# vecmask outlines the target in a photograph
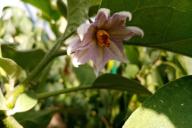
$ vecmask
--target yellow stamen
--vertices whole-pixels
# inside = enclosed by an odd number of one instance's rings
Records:
[[[104,30],[98,30],[96,33],[97,42],[100,47],[109,47],[110,46],[110,42],[109,37],[110,37],[108,32],[107,32]]]

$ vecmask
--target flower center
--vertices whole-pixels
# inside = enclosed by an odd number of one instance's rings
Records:
[[[100,47],[109,47],[110,46],[109,33],[104,30],[98,30],[96,33],[97,42]]]

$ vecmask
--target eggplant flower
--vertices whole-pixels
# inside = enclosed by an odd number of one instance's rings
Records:
[[[122,62],[126,62],[127,60],[123,50],[123,41],[126,41],[130,39],[134,36],[141,36],[141,38],[144,34],[142,30],[140,28],[133,26],[126,27],[126,21],[127,17],[130,21],[132,17],[131,12],[123,11],[115,13],[111,16],[110,15],[110,10],[108,9],[103,8],[98,11],[98,12],[95,18],[94,22],[81,24],[77,31],[77,36],[74,36],[70,41],[70,43],[67,49],[67,54],[72,56],[72,62],[75,67],[77,67],[82,64],[84,64],[90,60],[93,62],[95,70],[97,74],[101,69],[103,69],[106,63],[110,60],[117,60]]]

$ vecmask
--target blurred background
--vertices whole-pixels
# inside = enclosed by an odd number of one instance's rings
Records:
[[[14,60],[23,68],[28,72],[30,72],[42,58],[45,53],[54,45],[54,41],[60,37],[64,32],[67,24],[66,17],[66,10],[67,6],[66,1],[58,0],[43,0],[39,1],[23,0],[0,0],[0,42],[2,49],[2,54],[4,57],[8,57]],[[88,90],[86,91],[80,91],[73,93],[68,93],[46,99],[41,100],[34,109],[24,113],[16,114],[15,117],[24,127],[29,128],[33,127],[40,128],[48,127],[49,128],[120,128],[124,122],[130,115],[146,98],[135,94],[129,94],[129,92],[123,91],[95,90]],[[161,50],[150,48],[130,46],[125,45],[125,49],[129,62],[126,64],[122,64],[116,61],[110,61],[106,66],[102,73],[106,73],[119,74],[125,77],[136,80],[153,93],[158,89],[168,82],[176,79],[182,76],[192,74],[192,59],[181,55]],[[96,78],[95,74],[89,64],[83,65],[78,68],[74,68],[71,63],[69,56],[60,56],[48,65],[42,73],[38,75],[35,81],[32,81],[40,85],[34,89],[35,93],[52,91],[80,86],[91,85]],[[0,81],[1,85],[4,85],[7,81],[1,76]],[[63,49],[65,49],[66,43],[63,44]],[[31,61],[25,61],[30,58]],[[89,9],[90,13],[93,9]]]

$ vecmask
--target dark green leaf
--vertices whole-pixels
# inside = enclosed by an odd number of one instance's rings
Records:
[[[67,15],[67,8],[64,2],[62,1],[64,0],[57,0],[57,5],[58,9],[63,16],[66,17]]]
[[[192,109],[191,111],[192,105],[192,76],[188,76],[184,77],[169,83],[157,91],[156,94],[151,97],[139,108],[132,114],[126,122],[123,128],[191,128],[192,126],[192,121],[191,123],[192,115],[191,116]]]
[[[144,30],[145,35],[143,39],[139,38],[135,38],[126,44],[135,45],[139,45],[149,47],[153,47],[157,48],[164,49],[175,52],[190,56],[192,56],[191,47],[192,49],[192,23],[191,25],[192,19],[192,1],[190,0],[133,0],[103,0],[102,5],[102,7],[110,8],[113,12],[120,11],[124,10],[132,12],[133,16],[133,20],[132,21],[127,23],[129,25],[133,25],[138,26]]]
[[[144,87],[137,82],[133,80],[128,79],[124,77],[117,75],[109,74],[105,74],[97,78],[93,84],[92,88],[97,89],[112,89],[124,91],[128,91],[131,94],[138,93],[136,94],[143,95],[150,95],[151,93]]]
[[[22,113],[18,113],[13,116],[19,121],[17,122],[19,122],[26,128],[45,128],[48,124],[52,116],[53,111],[49,110],[37,111],[31,110],[33,111],[30,111]]]
[[[38,49],[39,50],[22,51],[18,51],[8,46],[4,45],[2,47],[2,53],[3,57],[11,58],[12,59],[19,65],[24,69],[27,71],[29,71],[33,70],[36,65],[38,64],[45,54],[46,53],[42,50]]]

